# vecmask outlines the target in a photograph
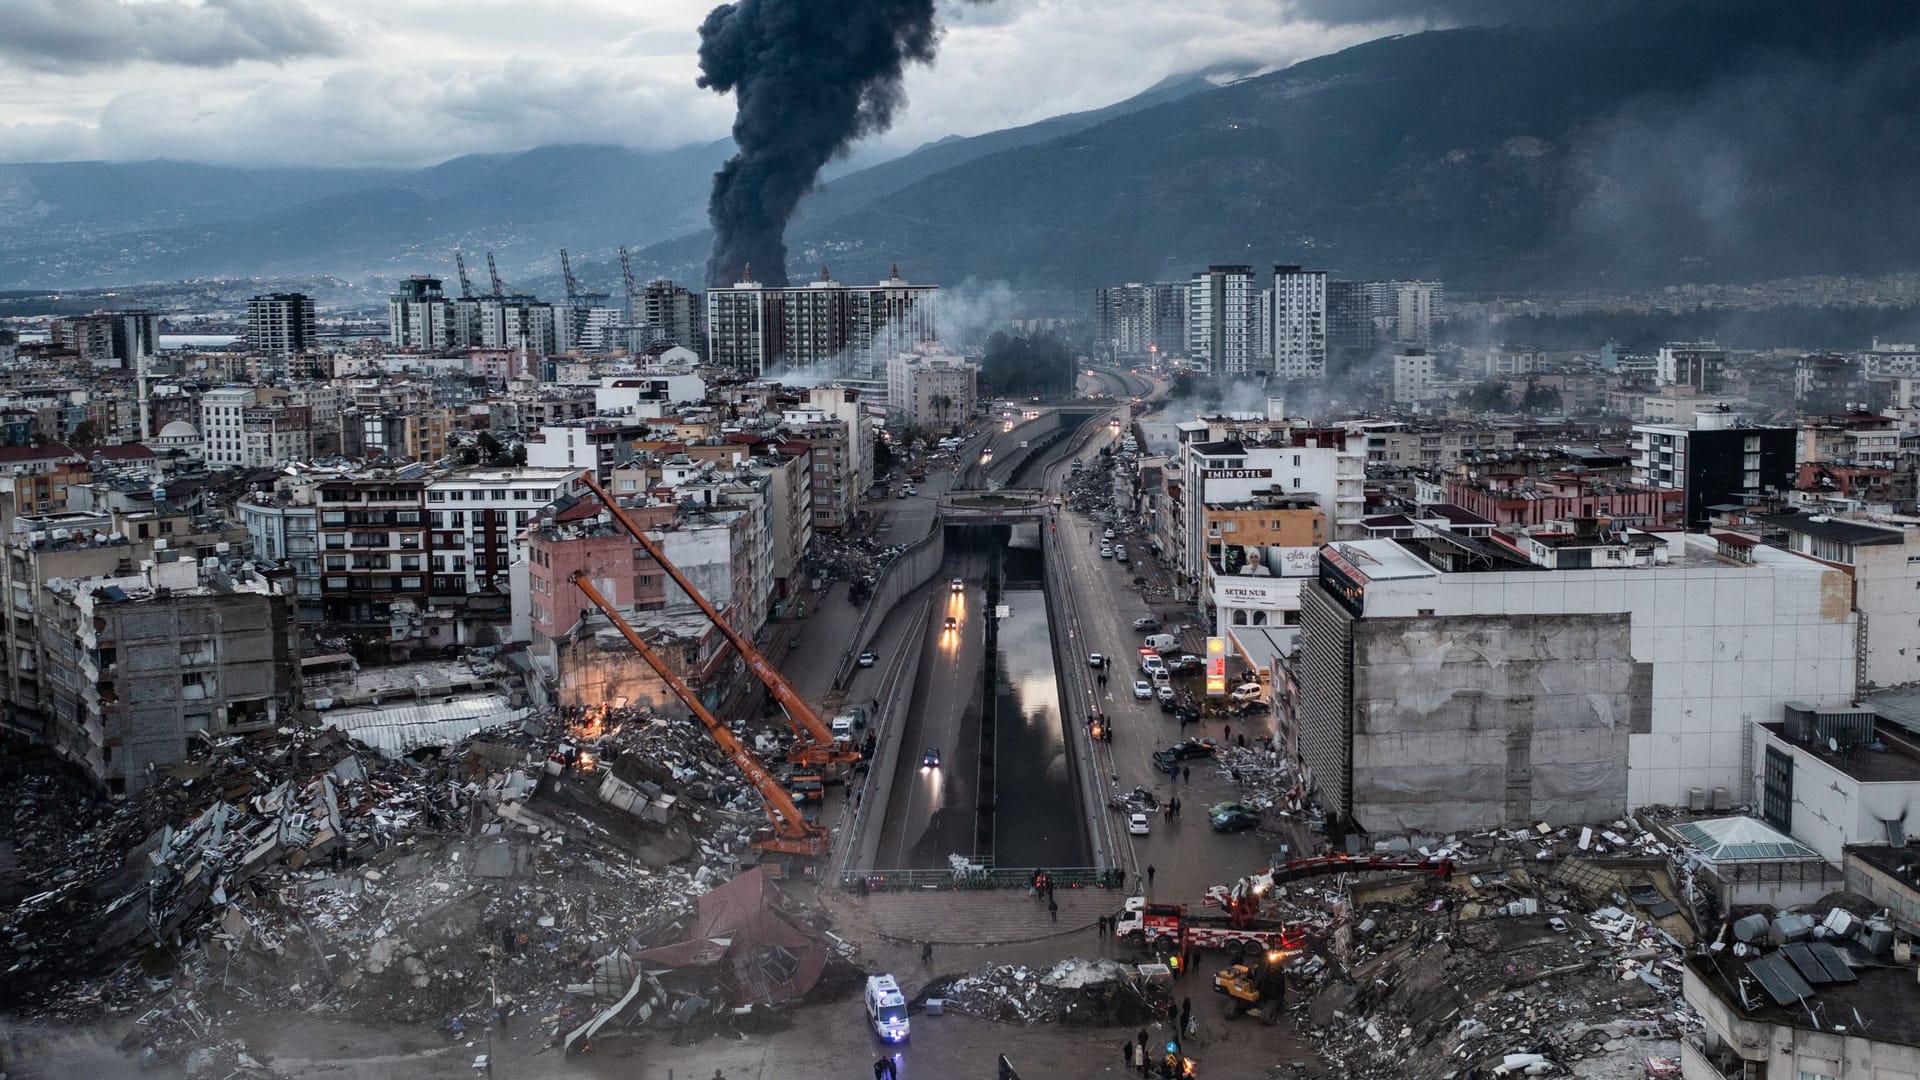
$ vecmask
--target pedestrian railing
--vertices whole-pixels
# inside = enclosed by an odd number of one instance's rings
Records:
[[[957,872],[951,869],[886,869],[847,872],[840,876],[839,883],[842,890],[856,894],[920,890],[941,891],[1027,889],[1033,886],[1039,874],[1046,873],[1048,882],[1056,889],[1095,888],[1120,889],[1124,883],[1121,871],[1103,868],[982,868]]]

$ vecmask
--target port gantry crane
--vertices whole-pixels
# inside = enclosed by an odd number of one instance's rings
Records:
[[[751,641],[732,626],[666,556],[659,546],[639,527],[589,470],[581,478],[599,499],[610,515],[699,607],[739,653],[744,663],[759,679],[781,709],[796,739],[785,754],[788,762],[818,768],[839,768],[860,760],[862,755],[845,740],[837,740],[804,698]]]
[[[474,295],[470,276],[464,261],[463,253],[456,247],[455,256],[457,273],[461,288],[461,295],[463,299],[472,299]]]
[[[570,581],[602,612],[691,711],[765,801],[771,829],[752,842],[756,848],[793,855],[822,856],[828,849],[827,829],[807,821],[779,781],[767,769],[756,754],[705,708],[698,696],[639,635],[613,605],[591,584],[583,570],[574,572]]]

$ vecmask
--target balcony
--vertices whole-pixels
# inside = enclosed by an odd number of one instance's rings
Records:
[[[1745,1061],[1730,1053],[1710,1054],[1699,1045],[1697,1035],[1681,1039],[1681,1055],[1682,1075],[1688,1080],[1766,1080],[1766,1063]]]

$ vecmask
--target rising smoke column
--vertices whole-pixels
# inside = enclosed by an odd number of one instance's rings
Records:
[[[708,211],[716,235],[706,274],[710,286],[732,285],[749,263],[757,280],[769,285],[786,285],[784,230],[787,220],[824,165],[860,137],[885,131],[905,99],[901,82],[908,61],[932,62],[938,41],[934,0],[741,0],[716,7],[701,25],[700,87],[736,94],[737,111],[732,133],[739,151],[716,173]]]

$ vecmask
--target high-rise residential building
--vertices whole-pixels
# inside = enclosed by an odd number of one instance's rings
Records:
[[[1116,359],[1141,359],[1184,355],[1187,348],[1187,309],[1190,285],[1186,282],[1161,282],[1148,284],[1134,283],[1097,289],[1095,293],[1096,339],[1112,349]]]
[[[636,352],[650,345],[662,342],[683,346],[705,356],[706,320],[702,295],[666,279],[656,279],[648,282],[641,291],[629,298],[632,309],[628,316],[629,324],[635,329],[636,339],[629,344]]]
[[[1389,341],[1423,346],[1431,344],[1433,324],[1445,318],[1444,285],[1434,281],[1403,281],[1365,282],[1377,324]]]
[[[286,377],[288,358],[317,346],[317,324],[314,300],[310,296],[291,292],[260,295],[248,299],[248,347],[262,358],[262,377],[277,383]]]
[[[1326,285],[1326,324],[1328,353],[1347,362],[1362,360],[1374,350],[1378,335],[1373,299],[1368,283],[1348,281],[1329,281]]]
[[[1269,297],[1270,354],[1273,374],[1283,378],[1322,378],[1326,372],[1327,348],[1327,276],[1324,271],[1306,270],[1297,265],[1276,265]]]
[[[566,350],[568,343],[561,337],[569,326],[565,318],[556,318],[555,307],[530,295],[512,294],[503,296],[478,298],[480,321],[479,347],[487,349],[523,350],[532,358]]]
[[[891,277],[872,286],[845,286],[823,273],[820,279],[800,286],[771,288],[749,279],[707,293],[708,362],[756,376],[776,373],[852,382],[869,391],[869,399],[885,396],[887,360],[903,352],[912,352],[937,339],[935,319],[938,286],[914,285],[899,277],[896,266]]]
[[[1223,377],[1246,377],[1257,373],[1256,362],[1260,341],[1260,315],[1252,267],[1220,265],[1195,274],[1189,283],[1188,358],[1201,361],[1208,373]]]
[[[440,279],[416,274],[400,284],[399,290],[389,296],[389,341],[394,348],[428,351],[442,351],[452,346],[453,304],[443,295]]]
[[[1752,505],[1772,493],[1790,491],[1795,485],[1796,430],[1791,428],[1742,427],[1737,416],[1729,412],[1697,412],[1692,427],[1661,424],[1640,424],[1633,427],[1633,477],[1637,485],[1685,492],[1684,525],[1690,529],[1706,528],[1717,508]]]
[[[157,315],[144,311],[114,311],[56,318],[50,324],[50,338],[53,345],[71,348],[95,368],[135,369],[153,357],[157,350]]]

